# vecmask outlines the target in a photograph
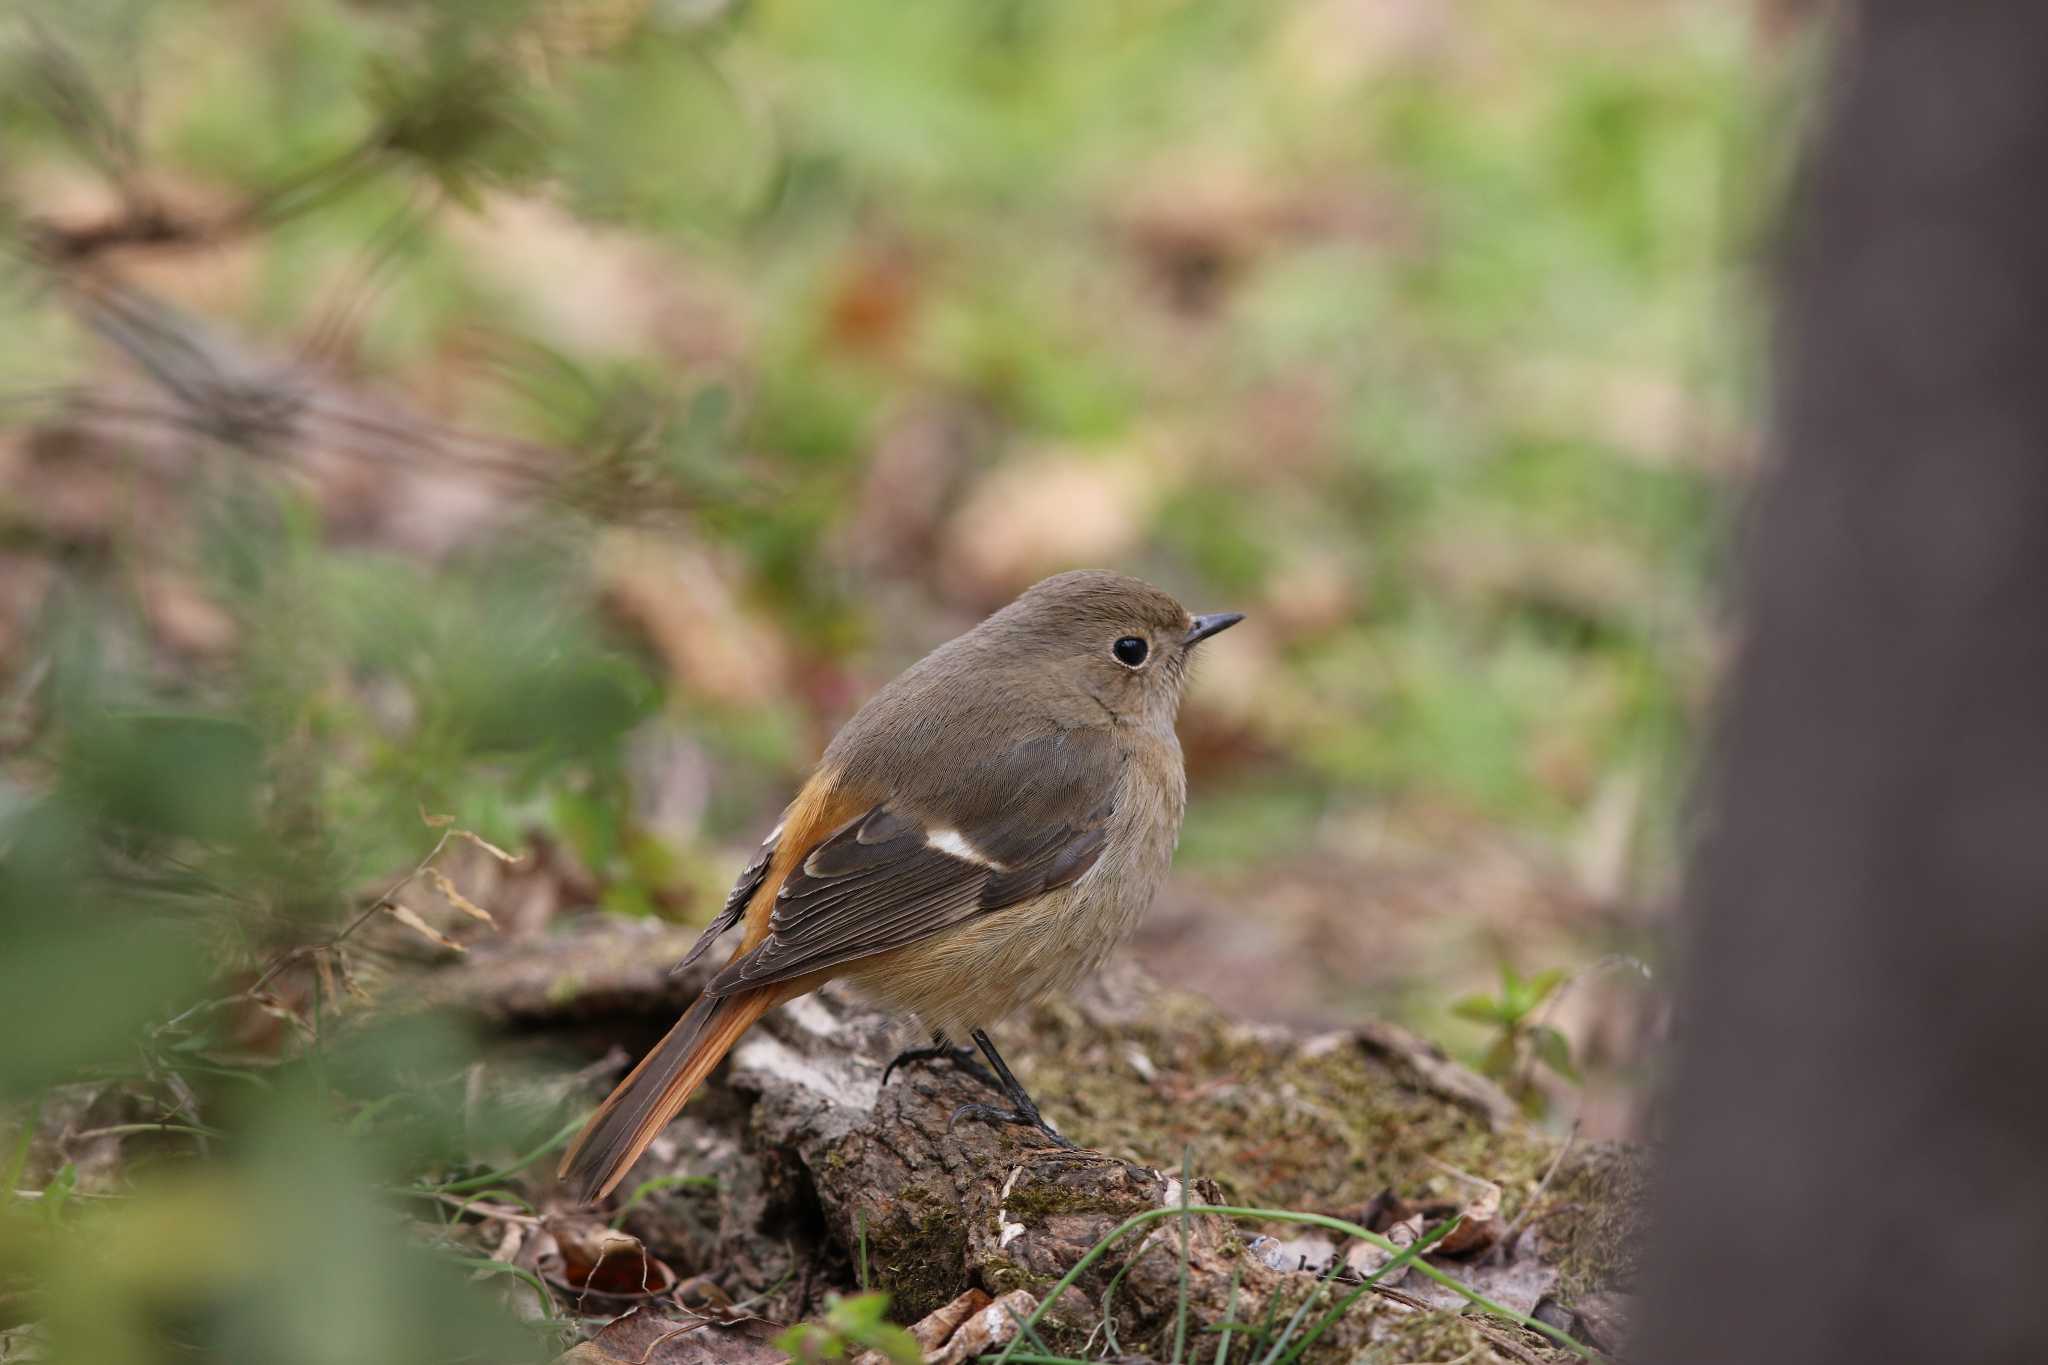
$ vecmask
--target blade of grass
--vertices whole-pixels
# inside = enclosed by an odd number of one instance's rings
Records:
[[[544,1144],[505,1168],[465,1179],[428,1187],[436,1192],[459,1194],[489,1188],[526,1169],[563,1146],[584,1125],[581,1117],[570,1120]]]
[[[1233,1266],[1220,1342],[1213,1365],[1226,1365],[1231,1339],[1237,1294],[1243,1266],[1241,1261]]]
[[[1052,1355],[1051,1349],[1028,1323],[1021,1317],[1009,1305],[1005,1304],[1005,1311],[1017,1327],[1020,1339],[1026,1339],[1041,1352]]]
[[[1189,1257],[1189,1235],[1188,1210],[1191,1181],[1191,1144],[1184,1147],[1181,1176],[1179,1229],[1180,1237],[1177,1300],[1172,1365],[1182,1365],[1185,1351],[1188,1303]]]
[[[1426,1231],[1406,1250],[1377,1269],[1321,1319],[1296,1346],[1275,1365],[1294,1365],[1330,1327],[1340,1320],[1355,1302],[1387,1277],[1403,1269],[1450,1233],[1463,1220],[1459,1215]]]
[[[1259,1360],[1258,1365],[1275,1365],[1280,1355],[1313,1306],[1318,1303],[1333,1280],[1342,1261],[1333,1256],[1329,1266],[1290,1316],[1279,1337]]]
[[[522,1280],[534,1290],[540,1301],[544,1318],[551,1321],[559,1317],[551,1294],[541,1280],[532,1272],[507,1262],[483,1257],[457,1256],[452,1259],[458,1264],[491,1274],[508,1275]]]
[[[10,1198],[20,1187],[21,1177],[26,1167],[34,1135],[41,1116],[41,1101],[39,1097],[23,1117],[23,1126],[10,1157],[4,1180],[0,1185],[0,1192],[5,1192]]]
[[[1358,1224],[1320,1214],[1229,1205],[1188,1205],[1187,1212],[1323,1227],[1368,1242],[1398,1256],[1404,1250]],[[1576,1355],[1589,1360],[1599,1359],[1597,1354],[1562,1331],[1485,1297],[1424,1261],[1411,1261],[1413,1268],[1484,1311],[1545,1336]],[[1133,1230],[1181,1211],[1171,1207],[1143,1211],[1125,1220],[1088,1251],[1049,1292],[1030,1318],[1034,1325],[1053,1303],[1117,1242]],[[997,1359],[1012,1362],[1017,1339]]]
[[[1277,1292],[1267,1295],[1265,1311],[1255,1330],[1247,1337],[1247,1355],[1248,1359],[1270,1339],[1281,1298]]]

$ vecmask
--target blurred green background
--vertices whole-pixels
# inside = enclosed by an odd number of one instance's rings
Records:
[[[536,855],[542,874],[509,875],[464,840],[457,881],[518,934],[591,907],[700,923],[833,730],[865,694],[1040,576],[1076,565],[1122,569],[1247,620],[1203,660],[1183,724],[1193,805],[1174,885],[1135,948],[1151,967],[1250,1016],[1330,1022],[1392,1013],[1600,1133],[1633,1132],[1657,1009],[1629,959],[1652,957],[1682,835],[1680,807],[1723,636],[1713,609],[1734,494],[1754,457],[1754,250],[1784,159],[1808,33],[1786,5],[1762,21],[1713,0],[81,0],[0,10],[0,1097],[23,1105],[110,1104],[114,1094],[190,1131],[135,1142],[97,1166],[50,1159],[22,1133],[0,1242],[0,1331],[45,1321],[63,1359],[156,1359],[167,1339],[226,1359],[443,1360],[454,1356],[454,1289],[397,1262],[339,1256],[395,1219],[345,1196],[351,1179],[444,1189],[547,1137],[548,1108],[464,1107],[465,1042],[415,1028],[307,1045],[376,954],[293,947],[325,941],[434,847],[449,825]],[[331,1247],[385,1308],[334,1320],[247,1312],[262,1287],[325,1272],[272,1257],[295,1219],[335,1228]],[[269,1235],[154,1253],[153,1228],[235,1200],[268,1209]],[[422,880],[406,903],[457,937],[487,932]],[[295,1180],[287,1154],[327,1152],[344,1175]],[[469,1250],[419,1251],[453,1283]]]

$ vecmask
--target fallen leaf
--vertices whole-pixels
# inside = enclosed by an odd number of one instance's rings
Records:
[[[929,1354],[944,1344],[973,1315],[989,1307],[992,1300],[983,1290],[971,1288],[947,1304],[931,1312],[908,1330],[920,1349]],[[854,1365],[886,1365],[886,1358],[880,1352],[870,1351],[857,1358]]]
[[[1499,1240],[1503,1230],[1499,1217],[1503,1192],[1498,1184],[1472,1175],[1433,1158],[1432,1163],[1445,1172],[1475,1188],[1476,1192],[1470,1200],[1455,1211],[1460,1222],[1431,1249],[1432,1254],[1455,1258],[1469,1256],[1489,1248]]]
[[[1017,1289],[1003,1295],[979,1310],[970,1313],[940,1351],[928,1357],[929,1365],[964,1365],[986,1351],[1002,1345],[1018,1334],[1020,1322],[1028,1319],[1038,1306],[1038,1300],[1027,1290]]]
[[[665,1294],[678,1283],[673,1269],[649,1253],[638,1237],[613,1229],[600,1219],[580,1214],[545,1218],[543,1226],[555,1243],[555,1251],[538,1258],[544,1276],[572,1292],[634,1297]]]

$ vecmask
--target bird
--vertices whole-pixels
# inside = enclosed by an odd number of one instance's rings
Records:
[[[1130,576],[1084,569],[1043,579],[965,633],[939,646],[882,688],[840,729],[677,972],[697,961],[730,929],[742,928],[736,949],[676,1024],[603,1101],[564,1154],[557,1176],[586,1203],[606,1196],[750,1026],[776,1006],[842,977],[879,1006],[918,1019],[933,1041],[898,1054],[882,1077],[904,1064],[947,1057],[1003,1095],[1007,1106],[963,1104],[951,1118],[1030,1126],[1059,1146],[1070,1146],[1015,1078],[986,1032],[992,1023],[1093,973],[1134,928],[1169,869],[1186,806],[1186,782],[1175,724],[1197,646],[1244,619],[1240,612],[1192,614],[1167,592]],[[970,1038],[989,1068],[953,1039]]]

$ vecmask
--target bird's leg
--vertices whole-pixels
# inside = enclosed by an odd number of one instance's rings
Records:
[[[966,1104],[955,1109],[949,1119],[949,1126],[964,1117],[992,1123],[1012,1124],[1033,1127],[1059,1147],[1072,1149],[1076,1146],[1056,1130],[1042,1117],[1035,1103],[1010,1071],[984,1030],[976,1029],[970,1035],[992,1067],[1001,1089],[1012,1107],[1006,1110],[979,1104]]]
[[[885,1086],[896,1067],[908,1064],[942,1059],[949,1060],[960,1070],[990,1089],[1007,1092],[997,1077],[978,1061],[976,1052],[972,1048],[954,1045],[943,1031],[933,1031],[931,1045],[905,1049],[892,1058],[885,1068],[881,1082]]]

